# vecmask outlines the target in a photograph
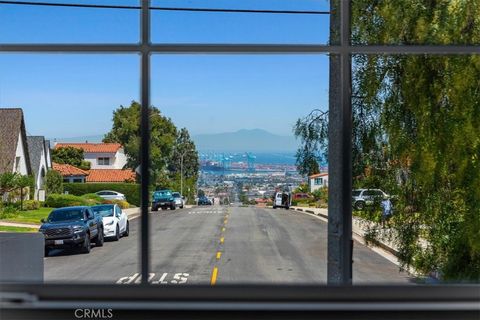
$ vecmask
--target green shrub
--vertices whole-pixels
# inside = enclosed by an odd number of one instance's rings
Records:
[[[98,194],[93,193],[89,193],[87,194],[81,195],[82,198],[89,200],[93,200],[98,202],[101,203],[104,199],[97,195]]]
[[[56,208],[72,206],[77,206],[90,205],[91,202],[87,199],[73,195],[67,194],[52,194],[47,197],[45,204],[49,207]]]
[[[64,183],[64,190],[69,192],[69,194],[80,196],[87,194],[95,193],[102,190],[110,190],[122,193],[126,196],[126,200],[130,203],[136,206],[140,206],[140,185],[133,183]]]
[[[24,211],[31,210],[37,210],[39,209],[41,205],[40,201],[34,200],[27,200],[23,202],[23,209]]]
[[[130,208],[130,204],[126,201],[118,200],[108,200],[104,199],[102,203],[105,204],[116,204],[121,207],[119,208],[126,209]]]
[[[59,194],[63,192],[63,176],[57,171],[53,170],[49,170],[46,175],[46,190],[47,194]]]
[[[19,213],[19,211],[17,207],[16,206],[8,205],[1,208],[0,209],[0,219],[10,219],[16,217]]]

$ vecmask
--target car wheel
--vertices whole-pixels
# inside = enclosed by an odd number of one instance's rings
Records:
[[[176,205],[175,204],[170,207],[171,210],[175,210],[176,209]]]
[[[102,247],[104,243],[104,239],[103,230],[101,227],[98,232],[98,234],[95,240],[95,246],[100,247]]]
[[[90,253],[91,247],[90,235],[87,233],[83,244],[81,249],[82,253],[86,253],[86,254]]]
[[[278,207],[274,206],[273,205],[273,209],[276,209]]]
[[[158,211],[158,207],[152,207],[152,211]]]
[[[50,252],[50,248],[46,247],[45,246],[44,256],[47,257],[48,257],[48,256]]]
[[[118,241],[120,238],[120,233],[118,224],[117,223],[115,235],[113,239],[114,241]]]
[[[127,237],[129,236],[129,223],[127,220],[126,229],[124,233],[124,236]]]
[[[355,203],[355,209],[358,210],[363,210],[365,207],[365,202],[361,201],[359,201]]]
[[[185,207],[183,205],[179,208],[183,209]]]

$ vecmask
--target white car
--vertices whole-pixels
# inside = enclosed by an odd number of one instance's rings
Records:
[[[121,193],[114,191],[107,190],[104,190],[96,192],[97,195],[102,198],[108,200],[116,200],[125,201],[126,199],[125,195]]]
[[[172,195],[174,199],[176,207],[180,208],[184,208],[185,202],[185,200],[183,196],[178,192],[173,192]]]
[[[98,205],[92,207],[93,211],[101,215],[103,222],[103,226],[104,238],[109,238],[118,241],[121,236],[129,237],[129,223],[127,214],[116,204],[106,204],[104,205]]]

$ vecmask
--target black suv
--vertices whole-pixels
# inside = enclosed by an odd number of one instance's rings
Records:
[[[68,207],[56,209],[51,212],[46,220],[42,219],[42,224],[39,231],[43,233],[45,237],[45,256],[48,256],[49,251],[54,248],[79,248],[84,253],[89,253],[92,240],[96,246],[103,246],[104,240],[102,216],[94,213],[90,207],[82,206],[77,207]]]

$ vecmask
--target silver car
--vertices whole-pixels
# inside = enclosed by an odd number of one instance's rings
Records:
[[[185,202],[185,198],[178,192],[173,192],[172,195],[174,199],[176,207],[180,208],[184,208]]]
[[[102,198],[108,200],[116,200],[125,201],[126,199],[125,195],[121,193],[114,191],[107,190],[104,190],[96,192],[97,195]]]
[[[385,198],[389,198],[391,197],[380,189],[357,189],[352,191],[352,203],[353,207],[357,210],[363,210],[367,206],[373,205],[376,201],[378,202]]]

